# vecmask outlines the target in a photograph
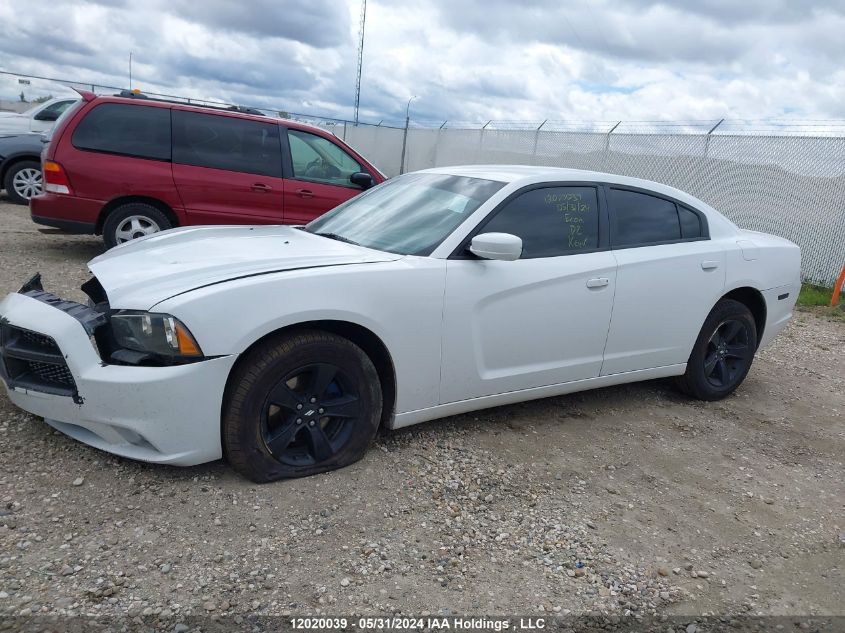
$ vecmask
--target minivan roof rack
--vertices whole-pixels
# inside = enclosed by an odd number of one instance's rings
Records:
[[[257,109],[245,106],[233,105],[211,105],[203,103],[195,103],[173,99],[168,99],[155,97],[151,97],[137,90],[122,90],[113,96],[125,98],[140,99],[197,107],[228,111],[261,116],[266,116],[264,113]]]

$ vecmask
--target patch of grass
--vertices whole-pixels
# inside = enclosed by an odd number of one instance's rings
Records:
[[[829,306],[832,293],[832,289],[807,283],[803,283],[797,301],[797,305],[802,307],[817,306]]]
[[[838,306],[829,306],[832,293],[832,289],[811,284],[804,283],[801,288],[797,302],[797,308],[802,311],[832,321],[845,323],[845,298],[841,298]]]
[[[836,322],[845,324],[845,311],[840,301],[840,305],[836,306],[812,306],[799,308],[803,312],[808,313],[832,322]]]

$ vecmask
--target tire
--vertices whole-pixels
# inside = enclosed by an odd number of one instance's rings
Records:
[[[103,239],[108,249],[125,242],[171,228],[172,224],[168,217],[159,209],[149,204],[143,203],[129,203],[120,206],[111,211],[106,218],[103,227]]]
[[[723,299],[715,306],[706,319],[689,358],[685,374],[678,379],[679,386],[685,393],[700,400],[711,401],[722,399],[729,395],[743,382],[751,367],[757,346],[757,333],[755,320],[748,307],[738,301]]]
[[[11,202],[18,204],[28,204],[31,197],[42,192],[43,182],[40,162],[36,161],[25,160],[16,163],[11,166],[5,175],[3,185]]]
[[[367,355],[356,345],[343,337],[316,330],[305,330],[272,338],[250,352],[241,360],[230,378],[224,399],[222,419],[222,442],[225,456],[236,471],[256,483],[307,476],[348,466],[362,458],[378,429],[383,404],[381,387],[376,369]]]

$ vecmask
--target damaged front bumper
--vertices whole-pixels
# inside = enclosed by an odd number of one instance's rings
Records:
[[[100,356],[93,331],[102,324],[103,314],[81,304],[65,301],[41,290],[38,284],[9,295],[0,302],[0,377],[13,403],[26,411],[45,418],[48,424],[77,440],[106,451],[138,460],[186,466],[218,459],[222,456],[220,436],[220,414],[226,381],[236,356],[224,356],[184,365],[150,367],[106,364]]]

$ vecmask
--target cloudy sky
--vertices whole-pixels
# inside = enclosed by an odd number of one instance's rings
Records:
[[[845,0],[523,0],[368,0],[360,118],[365,121],[403,120],[406,101],[413,95],[412,118],[420,120],[668,120],[793,118],[810,119],[845,118]],[[134,52],[133,87],[289,111],[352,118],[360,0],[133,0],[65,1],[0,0],[0,69],[126,87],[128,54]],[[22,89],[15,77],[0,76],[0,98],[14,97]],[[30,97],[59,90],[40,81],[25,89]]]

